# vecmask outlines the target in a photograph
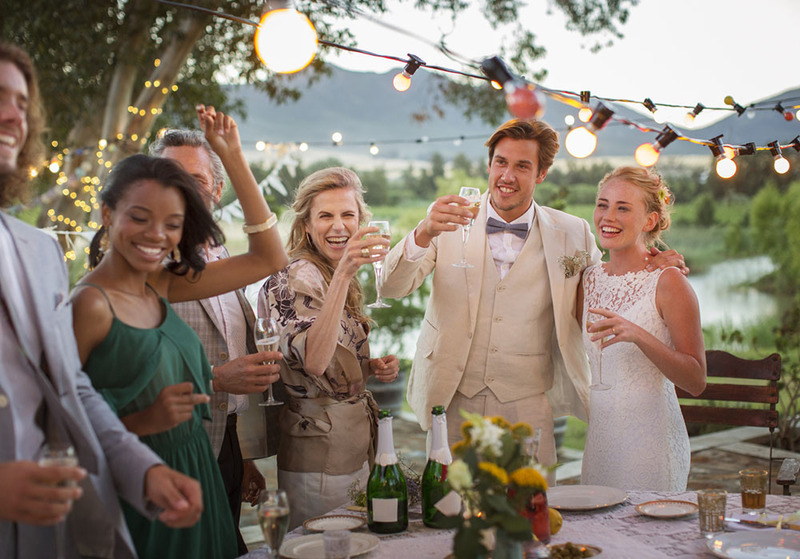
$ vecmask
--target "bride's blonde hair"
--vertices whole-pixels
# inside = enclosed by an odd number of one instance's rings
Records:
[[[629,166],[621,166],[604,175],[598,186],[598,194],[609,181],[616,179],[629,183],[641,189],[644,195],[647,213],[655,212],[658,216],[657,224],[646,235],[645,242],[648,247],[658,243],[666,246],[661,237],[662,232],[668,230],[671,224],[670,214],[674,201],[674,197],[661,176],[656,172],[645,168]]]

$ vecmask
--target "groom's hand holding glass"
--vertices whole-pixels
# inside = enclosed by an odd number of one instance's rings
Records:
[[[417,227],[414,232],[414,240],[419,247],[427,248],[432,240],[443,232],[450,232],[459,230],[463,226],[468,226],[475,216],[469,208],[471,204],[466,198],[458,195],[447,195],[438,198],[433,204],[425,218]]]

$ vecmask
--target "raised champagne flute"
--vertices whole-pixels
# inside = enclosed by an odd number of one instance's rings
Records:
[[[279,558],[279,550],[288,528],[290,517],[290,508],[286,493],[279,489],[265,489],[260,492],[257,508],[257,515],[264,537],[269,558],[274,559]]]
[[[366,306],[370,308],[389,308],[390,306],[383,301],[381,294],[383,278],[383,269],[384,259],[372,263],[375,275],[376,291],[376,301]],[[389,221],[370,221],[367,226],[379,228],[377,232],[368,233],[365,237],[374,237],[379,236],[389,241],[391,238]],[[374,254],[378,251],[382,251],[385,247],[382,245],[375,245],[369,249]]]
[[[68,443],[51,443],[44,446],[38,462],[39,466],[50,467],[54,466],[65,467],[77,467],[79,464],[74,448]],[[66,528],[65,521],[55,524],[55,531],[56,559],[64,559],[66,551],[65,546],[65,532]],[[66,480],[59,484],[65,486],[74,486],[78,483],[73,480]]]
[[[592,382],[589,387],[591,389],[601,391],[610,389],[612,385],[603,382],[602,375],[602,345],[610,336],[604,336],[594,342],[596,344],[598,351],[598,372],[596,382]],[[597,333],[588,332],[589,328],[597,321],[605,319],[603,315],[587,312],[586,329],[590,336]]]
[[[256,319],[254,327],[254,338],[258,351],[276,351],[278,347],[280,339],[280,332],[276,322],[273,318],[265,317]],[[283,405],[283,402],[274,399],[272,383],[268,387],[268,392],[266,401],[258,405],[262,406],[272,406]],[[264,364],[271,364],[275,361],[270,361]]]
[[[453,264],[454,267],[467,268],[474,267],[466,261],[466,246],[469,236],[471,227],[480,210],[480,200],[481,194],[479,188],[469,187],[461,187],[458,195],[468,200],[468,204],[467,209],[471,211],[472,217],[466,225],[462,225],[461,229],[462,235],[462,249],[461,260]]]

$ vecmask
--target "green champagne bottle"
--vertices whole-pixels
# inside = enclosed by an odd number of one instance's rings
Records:
[[[432,440],[430,454],[422,476],[422,503],[423,521],[426,526],[437,528],[442,528],[440,523],[443,515],[435,506],[450,490],[447,481],[447,469],[452,460],[452,456],[447,441],[447,426],[444,406],[439,405],[432,408],[431,427]]]
[[[368,480],[366,493],[367,497],[368,527],[371,531],[378,533],[396,533],[405,530],[408,525],[408,506],[406,481],[398,462],[393,443],[392,420],[391,410],[380,410],[378,422],[378,446],[374,464]]]

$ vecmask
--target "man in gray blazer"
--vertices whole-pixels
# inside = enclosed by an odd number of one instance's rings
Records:
[[[56,556],[56,524],[65,520],[64,557],[135,558],[136,554],[119,507],[119,496],[146,515],[177,528],[195,525],[203,509],[199,483],[165,466],[155,453],[128,432],[82,372],[74,338],[66,266],[58,243],[42,232],[0,211],[0,496],[0,558],[33,559]],[[24,193],[29,168],[39,162],[42,122],[35,74],[29,56],[18,48],[0,42],[0,206],[5,207]],[[44,445],[58,442],[72,444],[81,467],[46,467],[37,465]]]
[[[430,412],[432,405],[446,406],[450,444],[461,439],[459,409],[483,415],[500,415],[510,422],[524,421],[543,430],[537,458],[545,465],[556,464],[552,417],[570,414],[587,420],[589,399],[589,368],[576,315],[577,290],[583,268],[601,258],[588,222],[563,212],[534,203],[534,188],[544,180],[559,148],[557,132],[543,121],[514,119],[500,126],[486,143],[489,149],[489,184],[464,251],[469,267],[453,266],[463,253],[460,229],[472,216],[461,196],[451,195],[438,198],[423,221],[391,250],[385,261],[383,295],[399,298],[413,292],[432,271],[433,286],[418,340],[408,387],[408,400],[423,429],[430,429]],[[658,257],[675,262],[683,259],[672,250]]]
[[[236,528],[240,554],[247,553],[247,548],[238,528],[242,500],[255,504],[260,490],[265,488],[265,481],[252,460],[276,454],[279,434],[278,414],[280,406],[262,407],[263,393],[272,382],[279,400],[285,392],[279,380],[280,365],[275,362],[283,358],[279,352],[257,352],[253,335],[254,313],[242,289],[216,297],[172,304],[173,308],[198,334],[213,370],[213,392],[210,405],[213,420],[204,424],[217,457]],[[225,181],[224,167],[219,157],[213,150],[200,130],[169,130],[150,146],[151,155],[175,159],[194,177],[211,210],[219,203]],[[206,260],[225,258],[229,255],[224,247],[205,246]]]

